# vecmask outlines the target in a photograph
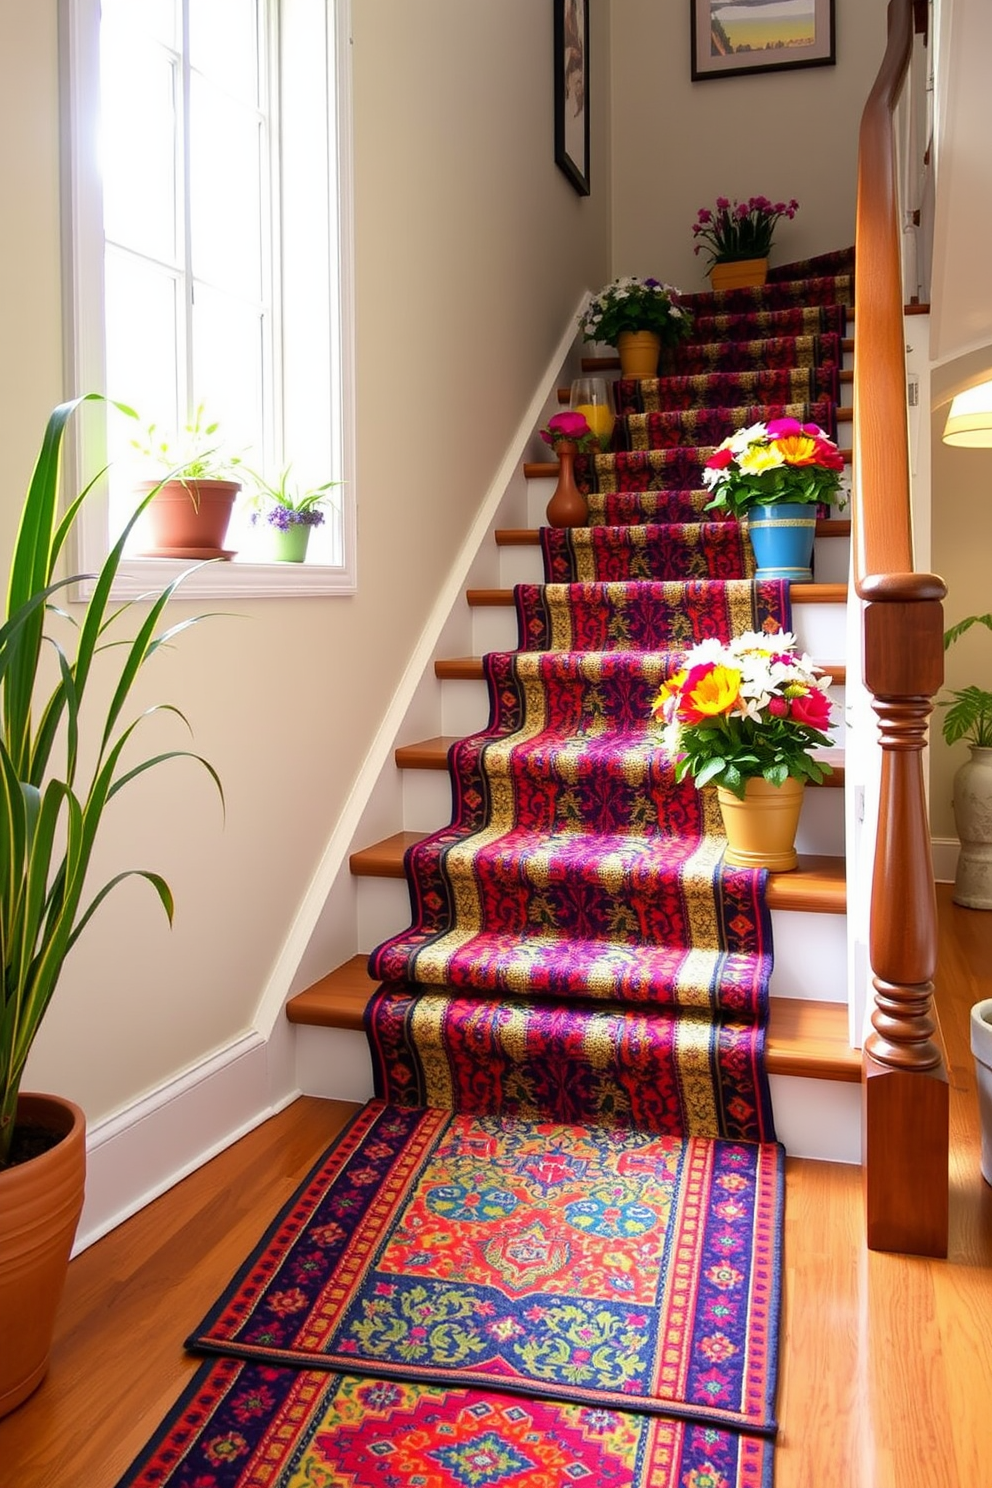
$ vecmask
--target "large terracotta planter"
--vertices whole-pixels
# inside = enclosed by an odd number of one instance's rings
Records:
[[[719,291],[747,287],[762,287],[766,282],[769,262],[767,258],[755,258],[751,259],[714,263],[709,270],[712,291]]]
[[[619,334],[617,344],[621,365],[621,374],[623,378],[630,379],[656,377],[661,349],[661,338],[656,333],[648,331],[626,331]]]
[[[728,842],[724,860],[727,865],[752,868],[767,868],[772,872],[789,871],[799,866],[795,842],[804,793],[804,782],[788,777],[781,786],[774,786],[760,777],[748,780],[744,800],[719,786],[717,794]]]
[[[546,509],[548,526],[559,528],[588,525],[588,505],[585,497],[577,485],[574,474],[574,462],[578,446],[572,441],[559,440],[554,446],[559,462],[558,482]]]
[[[185,559],[230,559],[234,554],[225,547],[227,530],[240,483],[221,480],[173,480],[165,482],[149,504],[146,515],[152,539],[150,546],[143,550],[143,555]],[[146,481],[136,485],[136,492],[144,497],[158,482]]]
[[[47,1369],[56,1313],[64,1285],[69,1258],[83,1202],[85,1174],[85,1119],[82,1110],[71,1102],[50,1095],[22,1094],[18,1100],[17,1123],[36,1123],[61,1134],[61,1140],[39,1156],[0,1172],[0,1416],[6,1415],[30,1395],[41,1382]]]

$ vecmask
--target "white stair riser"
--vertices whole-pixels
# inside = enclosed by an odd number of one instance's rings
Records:
[[[802,1000],[845,1001],[846,975],[846,916],[796,911],[772,911],[772,933],[774,964],[770,986],[773,994]],[[409,896],[405,880],[372,877],[359,880],[358,905],[359,946],[369,950],[405,929],[410,923]]]
[[[833,787],[809,787],[805,793],[796,846],[801,853],[815,853],[844,856],[845,847],[843,791]],[[403,807],[403,826],[404,830],[426,832],[436,830],[450,821],[452,804],[450,778],[447,771],[420,769],[405,769],[402,773]]]
[[[858,1084],[772,1075],[770,1080],[777,1135],[791,1156],[858,1164],[861,1159],[861,1090]],[[323,1098],[361,1102],[373,1096],[371,1060],[365,1035],[358,1031],[302,1026],[297,1028],[297,1079],[302,1093]]]
[[[821,664],[839,661],[845,654],[845,606],[837,604],[812,603],[793,606],[793,624],[795,633],[803,648]],[[511,605],[475,606],[472,612],[472,645],[474,654],[481,655],[491,651],[508,651],[517,647],[517,627],[515,610]]]

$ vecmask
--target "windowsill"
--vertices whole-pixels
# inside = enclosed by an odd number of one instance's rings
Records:
[[[291,598],[348,595],[356,591],[356,579],[353,571],[327,565],[216,560],[200,564],[169,559],[124,557],[112,590],[112,598],[129,600],[154,597],[179,576],[186,574],[175,598]],[[74,586],[74,598],[88,599],[93,592],[94,579],[87,579]]]

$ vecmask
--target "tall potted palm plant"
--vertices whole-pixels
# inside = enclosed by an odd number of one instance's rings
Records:
[[[0,1416],[12,1410],[39,1384],[45,1372],[56,1311],[84,1193],[84,1115],[73,1103],[54,1097],[21,1093],[25,1064],[70,952],[97,908],[117,884],[134,873],[149,882],[171,922],[174,901],[165,879],[146,868],[120,871],[94,893],[85,886],[104,809],[135,778],[171,758],[193,758],[221,785],[211,764],[187,750],[170,750],[125,766],[121,761],[142,718],[125,721],[124,710],[138,672],[161,645],[197,621],[189,619],[161,631],[162,614],[180,579],[170,583],[141,610],[133,635],[120,641],[121,622],[135,607],[110,605],[111,590],[127,539],[152,491],[132,517],[96,576],[91,596],[74,618],[56,603],[81,576],[57,576],[88,486],[61,514],[59,497],[62,436],[79,398],[53,410],[23,507],[9,573],[6,607],[0,630],[0,943],[4,957],[0,1002]],[[94,684],[94,660],[100,663],[99,695]],[[91,769],[81,766],[83,754],[96,757]],[[116,668],[107,691],[106,665]]]

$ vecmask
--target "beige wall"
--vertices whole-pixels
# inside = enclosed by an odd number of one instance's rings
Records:
[[[992,346],[958,358],[934,370],[932,378],[932,549],[934,571],[943,577],[949,591],[944,602],[945,628],[970,615],[992,612],[992,450],[949,447],[940,441],[952,395],[965,387],[992,376]],[[964,741],[947,747],[941,733],[942,709],[937,708],[931,735],[931,828],[935,839],[957,838],[952,809],[953,776],[970,755]],[[945,653],[945,687],[942,695],[974,685],[992,691],[992,635],[983,627],[974,627]]]
[[[486,6],[455,0],[355,0],[354,43],[359,590],[354,598],[219,605],[237,615],[200,626],[154,664],[146,699],[176,702],[194,722],[195,746],[216,763],[227,794],[226,825],[209,782],[188,766],[168,767],[121,799],[104,840],[103,875],[130,864],[161,869],[178,901],[175,929],[169,933],[149,892],[127,884],[87,931],[69,965],[28,1072],[31,1087],[55,1089],[81,1101],[92,1121],[131,1100],[248,1028],[264,983],[445,573],[582,288],[603,282],[608,270],[608,16],[593,7],[594,195],[580,200],[553,162],[550,7],[521,0]],[[47,414],[61,396],[55,5],[0,0],[0,166],[6,230],[0,237],[0,323],[4,328],[0,461],[6,497],[0,508],[0,561],[8,557],[20,502]]]
[[[836,0],[837,65],[693,82],[690,78],[689,4],[684,0],[624,0],[613,8],[613,272],[657,275],[689,291],[707,287],[705,254],[693,255],[692,226],[701,207],[712,208],[718,195],[739,199],[764,194],[775,200],[797,198],[801,207],[793,222],[779,223],[772,255],[773,264],[848,245],[854,241],[856,151],[860,114],[884,52],[886,0]]]

